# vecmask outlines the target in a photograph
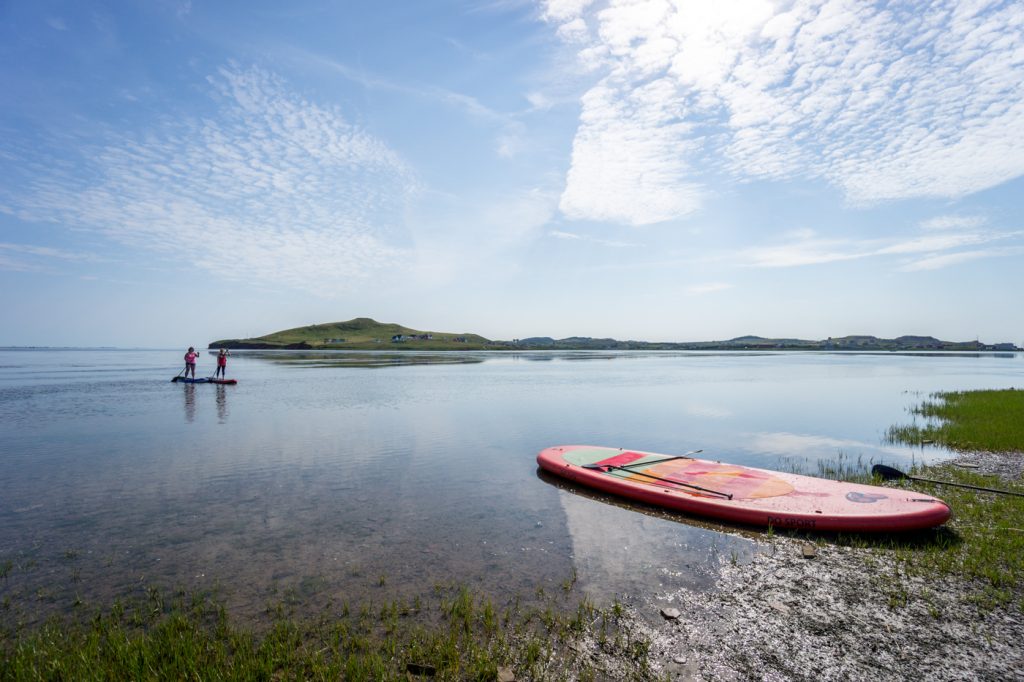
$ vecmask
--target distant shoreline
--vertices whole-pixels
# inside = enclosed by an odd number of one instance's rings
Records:
[[[382,350],[388,348],[395,350],[635,350],[716,351],[789,350],[922,351],[1016,352],[1023,350],[1012,343],[985,344],[979,341],[955,342],[941,340],[930,336],[906,335],[888,339],[867,335],[852,335],[816,340],[792,338],[770,338],[748,335],[726,340],[699,342],[655,342],[574,336],[561,339],[537,336],[507,340],[492,340],[477,334],[462,332],[443,332],[418,330],[394,323],[383,323],[370,318],[355,318],[347,321],[317,324],[284,330],[252,338],[221,339],[210,343],[208,349],[222,348],[256,350]]]
[[[976,342],[941,342],[934,344],[910,344],[888,343],[881,338],[878,343],[867,342],[852,344],[817,342],[774,342],[767,339],[765,343],[709,342],[651,342],[603,340],[564,340],[547,343],[533,343],[498,341],[488,341],[484,343],[462,343],[456,346],[448,342],[415,341],[338,344],[311,344],[303,342],[280,344],[242,340],[227,340],[210,343],[208,350],[223,348],[231,350],[284,350],[307,351],[347,350],[352,351],[496,351],[500,352],[533,351],[573,351],[580,350],[603,351],[723,351],[747,352],[751,351],[892,352],[1024,352],[1014,344],[984,344]]]

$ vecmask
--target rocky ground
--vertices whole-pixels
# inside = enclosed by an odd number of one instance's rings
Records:
[[[687,591],[658,595],[627,610],[628,628],[651,641],[649,660],[656,676],[673,680],[1024,680],[1024,585],[1014,604],[994,610],[982,608],[970,598],[973,586],[951,578],[912,574],[898,559],[876,549],[844,547],[818,538],[808,547],[808,540],[765,536],[760,553],[749,563],[724,562],[715,588],[709,593]],[[956,462],[979,471],[1018,479],[1024,466],[1024,456],[973,453]],[[617,678],[614,661],[606,660],[596,645],[590,653],[612,680]]]
[[[813,559],[804,558],[800,541],[778,538],[771,542],[771,548],[747,565],[725,565],[713,594],[685,592],[664,596],[662,608],[677,608],[681,617],[658,624],[636,613],[636,623],[652,641],[651,656],[656,666],[674,680],[1024,680],[1024,621],[1018,608],[987,612],[968,600],[968,586],[952,581],[908,575],[894,560],[876,557],[870,550],[822,546]]]

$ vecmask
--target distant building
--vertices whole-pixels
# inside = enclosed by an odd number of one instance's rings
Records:
[[[324,338],[323,341],[324,345],[330,344],[334,344],[343,343],[347,342],[345,338]]]

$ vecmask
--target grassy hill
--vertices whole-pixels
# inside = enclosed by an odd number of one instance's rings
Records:
[[[324,349],[397,350],[474,350],[488,348],[503,348],[505,344],[495,343],[477,334],[450,332],[441,332],[418,330],[391,323],[382,323],[369,318],[356,318],[348,321],[319,324],[285,330],[250,339],[222,339],[210,343],[208,348],[251,349]]]
[[[1011,343],[989,345],[977,341],[959,342],[944,341],[928,336],[904,336],[888,339],[865,335],[833,337],[823,340],[806,340],[791,338],[765,338],[751,335],[720,341],[698,342],[669,342],[623,341],[607,338],[571,337],[557,340],[550,337],[533,337],[509,341],[490,340],[472,333],[422,331],[391,323],[382,323],[369,318],[356,318],[348,321],[313,325],[280,331],[251,339],[223,339],[209,343],[209,348],[262,349],[437,350],[739,350],[788,350],[917,351],[1012,351],[1017,348]]]

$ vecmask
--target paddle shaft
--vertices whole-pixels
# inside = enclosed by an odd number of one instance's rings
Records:
[[[903,481],[903,479],[957,487],[988,492],[1018,496],[1024,497],[1024,493],[1021,493],[966,484],[911,476],[893,467],[881,464],[877,464],[872,467],[872,473],[888,480],[898,479]]]
[[[691,455],[701,453],[702,449],[691,451],[681,455],[666,457],[661,459],[644,461],[639,461],[623,465],[619,465],[619,468],[626,469],[636,466],[644,466],[679,459],[689,459]]]
[[[922,478],[905,475],[905,478],[916,481],[942,485],[952,486],[988,492],[1011,495],[1024,497],[1024,493],[995,489],[959,483],[935,480],[933,479]]]
[[[596,464],[589,466],[585,466],[585,468],[604,468],[615,469],[624,471],[630,474],[644,476],[656,480],[671,484],[721,496],[731,500],[733,496],[732,494],[713,490],[690,484],[638,471],[615,465],[606,465]]]

